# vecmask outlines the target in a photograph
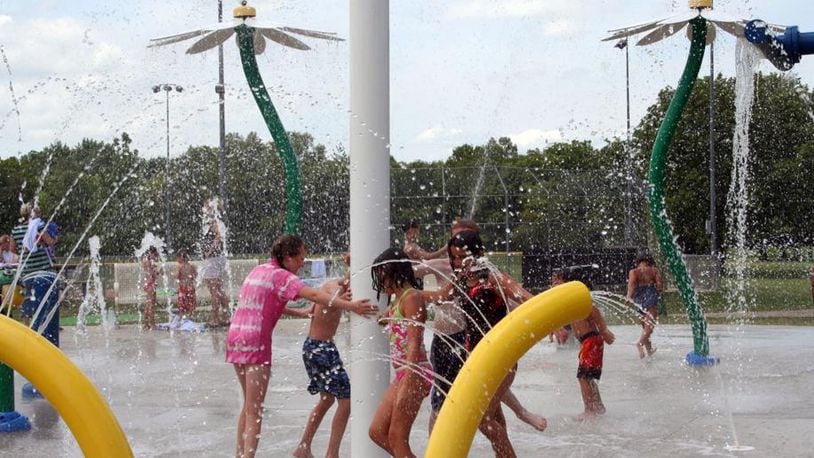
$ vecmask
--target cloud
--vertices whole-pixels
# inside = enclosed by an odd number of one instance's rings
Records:
[[[457,2],[450,6],[447,12],[447,16],[453,18],[476,17],[519,17],[538,16],[561,12],[569,7],[571,2],[564,0],[505,0],[501,1],[489,0],[469,0],[464,2],[462,1]]]
[[[462,133],[462,129],[446,128],[436,126],[424,130],[415,137],[416,142],[428,142],[440,139],[446,139],[458,136]]]
[[[565,36],[571,34],[576,31],[576,25],[573,21],[566,19],[559,19],[548,23],[544,25],[543,30],[543,35],[549,37]]]
[[[561,132],[557,130],[549,130],[545,131],[538,129],[529,129],[522,132],[510,136],[513,142],[523,149],[529,149],[544,143],[560,141],[563,138]]]

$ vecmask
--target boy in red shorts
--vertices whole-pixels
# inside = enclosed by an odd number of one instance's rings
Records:
[[[580,341],[581,345],[578,358],[579,362],[577,376],[579,382],[585,410],[578,418],[585,419],[604,414],[606,410],[602,402],[597,383],[602,374],[604,343],[611,344],[615,341],[615,336],[608,328],[603,316],[597,307],[593,305],[591,314],[585,319],[572,323],[571,326],[573,335]],[[586,269],[591,266],[565,268],[553,275],[552,287],[570,281],[581,281],[591,290],[590,274]]]

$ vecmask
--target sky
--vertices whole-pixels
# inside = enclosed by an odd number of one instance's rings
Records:
[[[522,151],[559,141],[590,140],[600,147],[606,139],[625,135],[625,52],[602,40],[609,30],[689,11],[685,0],[398,0],[390,2],[391,153],[400,161],[445,159],[458,144],[483,144],[491,137],[510,136]],[[0,0],[0,40],[4,61],[0,66],[0,157],[18,156],[58,141],[73,145],[86,138],[108,141],[126,131],[143,157],[166,156],[166,94],[154,94],[151,88],[158,83],[180,84],[185,91],[169,95],[170,155],[179,155],[190,146],[218,144],[217,51],[185,55],[193,40],[159,48],[147,48],[148,40],[217,23],[217,0],[134,0],[126,3],[104,0]],[[307,132],[331,151],[349,148],[349,43],[303,38],[313,49],[303,52],[270,44],[258,60],[260,71],[287,130]],[[647,47],[630,47],[631,118],[634,126],[656,99],[659,90],[678,81],[690,46],[683,33]],[[254,0],[259,23],[334,32],[349,37],[349,0]],[[271,138],[248,90],[234,40],[225,44],[227,132],[257,132],[263,140]],[[716,0],[716,13],[735,18],[760,18],[776,24],[799,25],[802,32],[814,31],[814,3],[809,0]],[[729,76],[735,75],[735,38],[721,34],[715,46],[715,70]],[[791,71],[814,87],[814,56],[809,56]],[[224,15],[228,20],[237,1],[224,1]],[[776,71],[767,61],[759,70]],[[701,73],[709,74],[708,55]]]

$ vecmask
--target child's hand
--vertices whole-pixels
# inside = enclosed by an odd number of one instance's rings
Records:
[[[615,335],[608,329],[606,329],[602,334],[603,339],[606,343],[610,345],[611,343],[612,345],[615,340]]]
[[[368,317],[376,315],[378,312],[378,306],[375,304],[371,304],[368,299],[361,299],[363,300],[354,301],[350,302],[350,311],[351,311],[364,317]]]

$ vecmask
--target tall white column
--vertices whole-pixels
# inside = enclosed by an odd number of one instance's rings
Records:
[[[350,280],[354,296],[376,298],[371,285],[370,269],[359,270],[371,264],[374,258],[389,245],[390,212],[389,143],[389,0],[350,0],[350,217],[351,271],[357,274]],[[368,430],[376,409],[389,383],[389,365],[384,361],[374,359],[374,354],[388,354],[388,344],[375,320],[366,319],[351,314],[350,328],[351,342],[350,369],[352,392],[351,427],[351,456],[364,458],[388,455],[368,438]]]

